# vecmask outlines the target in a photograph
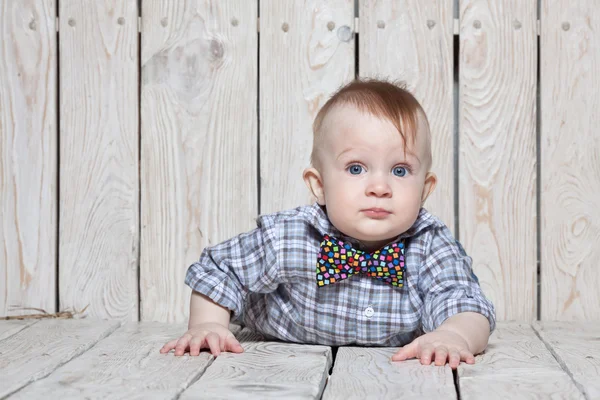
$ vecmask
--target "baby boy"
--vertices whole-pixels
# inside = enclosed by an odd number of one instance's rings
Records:
[[[431,135],[424,110],[410,92],[395,83],[377,80],[356,80],[339,89],[320,110],[313,124],[314,141],[310,167],[303,172],[304,180],[316,199],[315,204],[262,216],[257,219],[257,228],[212,247],[205,248],[199,260],[189,267],[185,281],[192,289],[188,330],[181,338],[172,340],[163,346],[162,353],[175,349],[175,355],[198,355],[201,348],[208,348],[215,357],[222,351],[243,352],[242,347],[227,327],[232,319],[269,338],[300,343],[330,345],[400,346],[392,361],[420,358],[421,364],[450,365],[454,370],[461,361],[474,364],[474,356],[484,350],[495,325],[495,307],[485,297],[472,270],[470,258],[441,221],[422,207],[436,186],[437,176],[432,172]]]

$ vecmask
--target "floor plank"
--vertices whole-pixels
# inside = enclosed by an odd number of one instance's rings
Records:
[[[245,351],[240,354],[225,353],[218,357],[197,382],[188,388],[181,396],[180,400],[201,398],[220,399],[243,399],[292,398],[315,399],[320,398],[332,363],[331,348],[326,346],[317,346],[275,342],[262,342],[260,336],[244,329],[238,337]]]
[[[487,349],[484,353],[476,357],[476,363],[472,365],[461,363],[458,369],[460,395],[463,400],[480,399],[484,394],[486,398],[510,399],[529,398],[559,398],[576,399],[581,398],[581,393],[568,375],[561,367],[536,334],[530,324],[513,322],[500,322],[492,335]]]
[[[4,320],[0,321],[0,340],[5,339],[15,334],[37,322],[39,320],[33,319],[26,319],[24,320]]]
[[[22,388],[31,382],[47,376],[59,366],[82,354],[100,340],[108,335],[118,328],[120,322],[82,319],[78,320],[53,320],[42,320],[0,342],[0,398],[16,391]],[[3,320],[0,325],[4,324]]]
[[[30,385],[18,392],[14,399],[42,398],[45,393],[60,394],[61,400],[70,399],[93,398],[101,399],[108,398],[174,398],[202,374],[214,358],[207,352],[203,352],[197,357],[191,357],[187,354],[182,357],[175,357],[172,352],[168,354],[160,354],[159,350],[165,342],[184,333],[187,327],[183,324],[168,324],[152,322],[132,322],[121,327],[84,354],[59,368],[46,378]]]
[[[534,322],[533,327],[539,334],[544,342],[551,348],[551,352],[555,355],[559,363],[572,377],[578,387],[591,399],[600,398],[600,322],[580,322]]]
[[[363,399],[367,398],[388,399],[396,398],[409,399],[456,399],[456,394],[452,372],[449,366],[441,367],[421,365],[418,360],[409,360],[402,362],[392,362],[391,357],[398,348],[375,348],[341,347],[338,351],[333,372],[329,379],[323,398],[328,400],[339,399]]]
[[[579,392],[570,379],[566,378],[564,373],[560,372],[550,372],[548,373],[534,373],[526,374],[522,377],[518,377],[507,375],[491,376],[493,375],[480,376],[473,378],[460,379],[459,388],[462,400],[478,400],[482,399],[489,400],[502,400],[509,399],[513,400],[524,399],[584,399],[583,395]]]

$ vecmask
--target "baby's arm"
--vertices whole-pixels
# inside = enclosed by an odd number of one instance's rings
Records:
[[[419,337],[409,344],[399,349],[397,353],[392,356],[392,361],[401,361],[415,357],[420,359],[421,364],[428,365],[434,360],[436,366],[442,366],[448,363],[452,369],[456,369],[461,361],[471,364],[475,363],[474,355],[480,353],[486,348],[490,332],[490,325],[488,319],[481,314],[474,312],[462,312],[453,315],[447,319],[435,330]]]
[[[209,298],[195,291],[192,291],[190,301],[190,311],[188,329],[203,323],[216,323],[226,327],[229,327],[230,317],[230,311],[226,308],[219,305],[214,302]]]
[[[419,358],[422,364],[429,364],[435,360],[436,365],[444,365],[447,360],[453,369],[457,368],[460,361],[464,361],[470,364],[475,362],[474,356],[486,349],[490,333],[495,325],[495,310],[493,305],[483,294],[471,267],[472,259],[466,255],[462,247],[452,236],[447,227],[443,226],[434,231],[425,259],[425,263],[421,268],[418,283],[423,303],[422,321],[423,329],[426,333],[400,349],[391,359],[399,361],[414,357]]]
[[[481,353],[486,348],[490,334],[490,325],[488,319],[482,314],[474,312],[461,312],[450,317],[443,322],[435,331],[444,331],[453,332],[461,336],[467,342],[470,352],[475,355]]]
[[[195,291],[192,291],[190,302],[190,314],[188,326],[188,330],[178,339],[171,340],[162,347],[160,353],[168,353],[170,350],[175,349],[175,356],[182,356],[188,348],[191,356],[199,355],[200,349],[208,347],[214,356],[218,356],[221,351],[229,351],[238,353],[244,351],[239,342],[228,328],[230,319],[230,311],[227,309],[215,303],[209,298]]]
[[[212,247],[205,247],[199,261],[194,263],[188,268],[185,283],[192,288],[190,303],[190,313],[187,332],[179,339],[172,340],[163,346],[162,353],[175,349],[175,355],[182,355],[189,347],[190,355],[198,355],[201,348],[210,348],[211,353],[216,356],[222,351],[243,352],[242,348],[228,328],[231,317],[242,320],[245,298],[248,293],[268,293],[276,289],[279,283],[276,244],[277,229],[272,218],[267,216],[257,219],[257,229],[239,235]]]

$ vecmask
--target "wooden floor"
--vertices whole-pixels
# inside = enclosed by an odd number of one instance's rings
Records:
[[[476,365],[461,364],[455,375],[449,367],[422,366],[416,360],[390,362],[395,348],[374,348],[340,347],[333,358],[334,348],[261,341],[255,334],[235,327],[245,349],[243,354],[225,354],[215,359],[206,352],[197,357],[158,354],[160,346],[185,331],[185,324],[127,323],[82,319],[56,320],[18,320],[0,321],[0,399],[140,398],[189,399],[193,398],[254,399],[276,398],[373,399],[397,398],[408,399],[488,399],[551,398],[600,399],[600,323],[500,323],[485,353],[476,357]]]

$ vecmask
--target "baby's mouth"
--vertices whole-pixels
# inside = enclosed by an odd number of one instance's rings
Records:
[[[383,219],[391,215],[391,212],[382,208],[370,208],[368,209],[363,209],[362,212],[369,217],[375,219]]]

